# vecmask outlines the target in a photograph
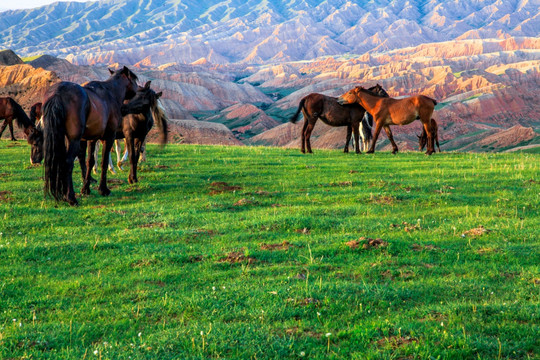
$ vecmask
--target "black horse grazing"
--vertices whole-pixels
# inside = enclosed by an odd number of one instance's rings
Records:
[[[167,123],[168,119],[158,100],[162,93],[155,93],[150,87],[150,80],[145,85],[145,86],[139,89],[134,97],[126,104],[122,106],[122,111],[125,115],[123,118],[121,131],[117,133],[117,138],[125,138],[130,162],[130,173],[127,181],[131,184],[138,182],[137,175],[137,166],[140,154],[147,135],[155,121],[160,133],[160,142],[163,146],[167,141]]]
[[[83,87],[71,82],[61,82],[50,88],[45,98],[43,109],[43,120],[45,183],[45,193],[51,194],[57,201],[62,200],[66,201],[71,205],[77,205],[73,185],[72,175],[74,159],[78,154],[81,167],[85,176],[82,193],[87,195],[90,191],[91,169],[95,160],[93,154],[96,140],[104,140],[105,144],[102,159],[102,169],[100,183],[98,189],[101,195],[106,196],[110,194],[106,181],[109,153],[122,120],[121,107],[124,100],[133,97],[137,89],[136,75],[124,66],[121,70],[114,71],[110,70],[111,76],[107,81],[92,81]],[[85,159],[83,155],[86,149],[86,142],[80,140],[87,140],[90,144],[88,155],[88,163],[84,163]]]
[[[432,117],[431,122],[431,126],[434,140],[439,150],[439,152],[441,152],[438,138],[438,126],[435,120]],[[425,128],[422,128],[422,134],[419,136],[417,135],[419,139],[419,150],[422,151],[426,145],[428,140],[428,137]]]
[[[346,143],[344,149],[345,154],[349,151],[349,144],[353,130],[355,139],[359,139],[359,127],[365,112],[364,108],[355,104],[345,106],[341,105],[337,102],[337,98],[316,93],[312,93],[301,99],[297,110],[290,120],[293,124],[297,122],[301,110],[304,117],[304,122],[301,139],[302,143],[301,148],[302,153],[306,153],[306,147],[308,153],[312,153],[310,141],[311,134],[318,119],[320,119],[326,124],[334,127],[347,126],[347,132]],[[380,85],[378,85],[369,89],[376,92],[381,96],[389,96]],[[359,141],[355,141],[355,152],[360,154]]]
[[[30,110],[30,120],[36,123],[41,119],[42,115],[42,103],[40,102],[33,104]]]

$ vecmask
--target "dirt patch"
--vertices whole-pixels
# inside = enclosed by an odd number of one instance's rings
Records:
[[[307,306],[311,304],[317,305],[321,302],[317,299],[311,297],[307,297],[307,298],[300,299],[288,298],[287,297],[286,302],[293,303],[293,305],[298,306]]]
[[[373,195],[367,200],[371,203],[376,204],[387,205],[391,205],[398,201],[395,197],[388,195],[379,195],[373,196]]]
[[[220,259],[219,262],[225,262],[233,264],[236,263],[242,263],[246,262],[249,264],[255,263],[257,260],[254,258],[245,255],[243,251],[235,251],[237,252],[232,252],[228,253],[225,257]]]
[[[166,165],[158,165],[160,164],[156,165],[155,164],[154,168],[159,169],[167,169],[170,167]]]
[[[425,251],[423,250],[431,251],[435,251],[441,249],[431,244],[426,245],[422,245],[414,243],[411,247],[413,251]]]
[[[110,210],[110,212],[121,215],[124,215],[128,213],[128,211],[124,210]]]
[[[188,262],[193,263],[202,262],[204,259],[205,258],[201,255],[190,255],[188,258]]]
[[[268,250],[272,251],[277,250],[287,250],[292,246],[289,242],[285,241],[281,243],[271,244],[266,244],[264,243],[260,245],[260,248],[263,250]]]
[[[221,194],[219,193],[228,192],[234,192],[242,189],[240,186],[230,185],[224,182],[212,182],[210,185],[210,195]]]
[[[146,267],[152,265],[156,263],[156,260],[154,259],[142,259],[135,261],[130,264],[131,267],[134,268]]]
[[[493,231],[486,228],[482,225],[479,226],[479,227],[466,231],[462,234],[462,237],[469,236],[480,236],[487,233]]]
[[[11,176],[11,174],[7,173],[0,173],[0,179],[3,179]]]
[[[309,235],[311,231],[309,228],[304,227],[303,229],[296,229],[295,232],[298,233],[306,235]]]
[[[10,142],[7,144],[6,145],[7,148],[15,147],[19,147],[21,145],[17,142]]]
[[[255,205],[258,203],[255,201],[244,198],[242,198],[233,204],[233,206],[242,206],[251,205]]]
[[[385,241],[380,238],[375,238],[377,239],[362,237],[357,240],[353,240],[345,243],[345,245],[346,245],[352,249],[358,248],[361,244],[362,248],[362,249],[383,248],[388,246],[388,242]]]
[[[155,285],[159,287],[165,287],[166,285],[166,283],[162,281],[158,280],[146,280],[145,282],[146,284]]]
[[[386,337],[377,341],[377,345],[380,347],[384,347],[389,345],[393,348],[395,349],[413,343],[418,343],[418,339],[408,336],[403,337],[401,336],[389,336],[391,337]]]
[[[330,186],[335,187],[349,187],[353,186],[353,182],[351,181],[345,181],[343,182],[332,182],[328,185]]]
[[[138,225],[139,228],[164,228],[168,225],[162,222],[153,222],[155,223],[150,223]]]
[[[10,191],[0,191],[0,202],[7,202],[11,201],[10,193],[11,194],[13,193]]]
[[[350,170],[349,173],[350,174],[358,173],[358,171],[354,170]]]
[[[392,224],[391,223],[390,228],[400,228],[404,230],[406,232],[410,232],[421,229],[421,227],[419,223],[415,224],[410,224],[406,222],[402,222],[401,224]]]
[[[481,248],[476,251],[477,253],[481,255],[483,254],[498,253],[500,250],[498,248],[494,248],[484,247],[486,248]]]

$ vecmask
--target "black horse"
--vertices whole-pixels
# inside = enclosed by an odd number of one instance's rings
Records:
[[[74,158],[78,155],[81,168],[86,175],[81,193],[90,194],[91,169],[95,160],[93,154],[96,140],[104,140],[105,144],[102,159],[102,169],[100,183],[98,188],[101,195],[106,196],[110,194],[106,181],[109,153],[122,120],[121,107],[124,100],[133,97],[138,87],[136,81],[138,77],[125,66],[121,69],[116,71],[110,70],[111,76],[107,81],[93,81],[83,86],[68,82],[62,82],[53,86],[48,92],[43,107],[43,122],[45,182],[45,193],[50,194],[58,201],[63,200],[72,205],[78,204],[74,194],[72,175]],[[80,140],[87,140],[90,144],[87,164],[83,155],[86,149],[86,142]]]

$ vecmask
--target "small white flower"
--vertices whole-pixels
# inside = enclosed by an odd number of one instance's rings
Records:
[[[325,336],[327,337],[329,337],[333,334],[329,333],[326,333]]]
[[[443,327],[444,325],[444,323],[442,321],[440,325]]]
[[[203,336],[204,336],[204,332],[202,331],[200,331],[200,335]]]
[[[304,357],[305,356],[305,352],[303,351],[301,351],[300,354],[301,357]]]
[[[224,286],[221,287],[224,289],[226,289],[226,287]]]
[[[13,321],[14,322],[18,321],[14,318]]]
[[[142,332],[139,332],[138,335],[138,337],[141,337],[142,336]]]
[[[19,327],[22,327],[22,323],[20,321],[19,323]]]
[[[317,316],[321,316],[321,313],[317,312]]]
[[[94,351],[94,355],[98,355],[99,351],[97,349],[95,350]]]
[[[18,232],[18,235],[22,235],[22,232]]]
[[[212,290],[215,291],[216,289],[215,285],[214,287],[213,285]]]

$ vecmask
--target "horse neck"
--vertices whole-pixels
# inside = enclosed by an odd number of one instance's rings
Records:
[[[126,84],[122,84],[122,80],[120,80],[117,78],[112,78],[105,81],[104,82],[109,89],[112,94],[114,99],[117,100],[120,105],[123,103],[127,91],[127,87]]]
[[[34,127],[34,125],[26,113],[22,108],[17,102],[13,101],[12,104],[14,115],[18,124],[26,129],[29,127]]]
[[[358,101],[359,99],[359,104],[367,111],[371,114],[373,109],[374,109],[378,102],[381,98],[368,94],[364,92],[360,92],[357,96]]]

